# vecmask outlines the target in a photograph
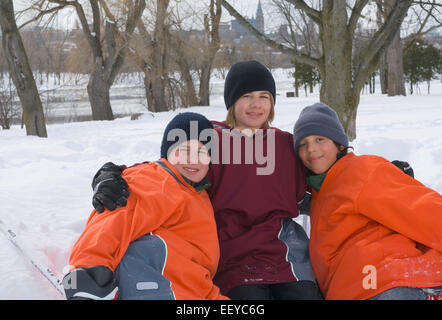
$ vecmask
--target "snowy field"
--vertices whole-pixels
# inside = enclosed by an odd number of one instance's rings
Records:
[[[26,247],[61,278],[67,269],[70,250],[83,229],[91,210],[91,182],[93,175],[102,164],[109,161],[119,164],[130,164],[158,158],[163,130],[168,122],[179,111],[153,114],[147,112],[137,120],[131,121],[129,117],[110,121],[53,124],[47,126],[49,138],[45,139],[26,136],[25,130],[16,126],[9,130],[0,131],[0,219],[14,231]],[[426,85],[422,85],[422,95],[399,97],[388,97],[377,93],[373,95],[362,95],[357,118],[357,139],[351,143],[357,154],[376,154],[391,160],[398,159],[408,161],[413,167],[416,178],[426,185],[441,193],[442,187],[442,85],[439,79],[432,83],[431,95],[426,95]],[[62,299],[55,289],[4,236],[0,233],[0,299]],[[286,91],[294,91],[286,70],[276,70],[274,74],[277,81],[276,117],[273,125],[290,132],[302,108],[319,100],[318,91],[306,97],[302,91],[300,98],[286,98]],[[215,79],[212,84],[211,107],[193,107],[186,110],[202,113],[212,120],[224,120],[226,113],[222,97],[223,81]],[[143,110],[141,103],[133,105],[133,113]],[[127,93],[131,90],[121,83],[117,89]],[[119,106],[129,107],[123,101],[119,100]]]

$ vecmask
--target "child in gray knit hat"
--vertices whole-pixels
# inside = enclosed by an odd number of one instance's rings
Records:
[[[294,138],[295,152],[298,152],[298,147],[300,140],[307,136],[315,134],[326,136],[344,147],[348,147],[348,137],[347,137],[336,113],[332,108],[322,103],[316,103],[303,109],[294,127]]]
[[[442,299],[442,196],[410,176],[404,173],[389,161],[379,156],[367,155],[358,156],[351,152],[347,154],[348,139],[335,111],[327,105],[317,103],[302,110],[294,128],[294,145],[296,153],[310,173],[308,183],[313,187],[310,207],[311,229],[309,249],[312,266],[322,292],[326,299],[374,299],[383,300],[398,299],[409,300]]]
[[[333,109],[326,105],[321,103],[317,103],[303,109],[294,127],[294,149],[296,153],[301,159],[306,167],[315,174],[324,174],[333,163],[339,158],[338,154],[347,150],[349,141],[347,137],[336,113]],[[332,153],[326,155],[322,157],[300,157],[307,152],[309,147],[315,143],[318,147],[326,146],[336,151],[336,155]],[[333,143],[329,144],[328,140]]]

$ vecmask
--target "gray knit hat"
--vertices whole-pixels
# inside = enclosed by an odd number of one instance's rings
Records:
[[[300,141],[304,138],[311,135],[318,135],[326,137],[345,147],[348,147],[348,138],[344,131],[343,127],[339,120],[338,116],[334,110],[328,106],[322,103],[318,103],[305,107],[301,112],[299,117],[294,126],[294,143],[295,153],[298,154],[298,146]]]

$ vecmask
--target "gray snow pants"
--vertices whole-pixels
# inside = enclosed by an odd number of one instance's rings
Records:
[[[370,300],[427,300],[427,294],[434,295],[442,295],[442,285],[441,287],[427,288],[405,287],[398,287],[392,288],[381,293],[369,299]]]

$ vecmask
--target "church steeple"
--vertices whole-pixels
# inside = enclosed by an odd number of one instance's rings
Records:
[[[260,32],[264,33],[264,17],[261,5],[261,1],[259,0],[258,2],[258,6],[257,8],[255,22],[256,20],[256,27]]]

